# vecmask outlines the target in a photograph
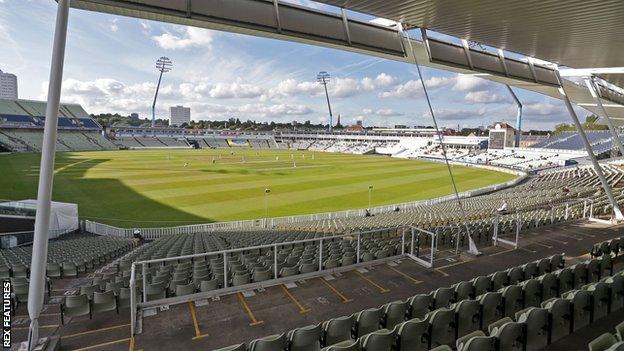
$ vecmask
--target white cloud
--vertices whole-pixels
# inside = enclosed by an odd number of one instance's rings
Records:
[[[447,108],[435,109],[434,111],[436,119],[441,120],[450,121],[454,121],[465,120],[470,119],[481,118],[486,115],[487,111],[486,107],[482,107],[477,110],[457,109],[451,109]],[[428,119],[432,119],[430,114],[427,110],[422,117]]]
[[[201,113],[206,113],[210,116],[217,117],[226,117],[229,115],[241,115],[248,116],[251,118],[260,117],[273,119],[283,117],[308,115],[314,112],[308,106],[296,104],[263,104],[259,103],[255,104],[245,104],[236,106],[205,103],[198,102],[191,105],[192,110]]]
[[[453,90],[465,92],[482,90],[491,83],[490,82],[481,78],[477,77],[473,75],[466,75],[458,74],[456,78],[455,77],[455,82],[453,86]]]
[[[390,89],[379,94],[379,97],[384,98],[414,98],[421,97],[423,93],[422,90],[422,84],[420,79],[416,80],[410,80],[404,83],[395,85]],[[424,81],[427,89],[439,89],[453,84],[456,80],[455,78],[441,77],[432,77]]]
[[[480,91],[472,91],[467,93],[464,98],[464,101],[470,104],[484,104],[501,103],[505,103],[510,102],[510,98],[508,96],[504,96],[500,94],[493,92],[489,90],[484,90]]]
[[[152,28],[149,22],[145,20],[139,20],[139,23],[141,27],[143,34],[147,35],[148,34],[150,33]]]
[[[209,47],[214,38],[214,32],[206,29],[191,27],[186,27],[182,33],[176,34],[166,33],[156,36],[152,36],[152,39],[162,48],[166,50],[186,49],[198,47]]]
[[[393,110],[394,109],[380,109],[376,111],[375,112],[376,115],[386,117],[403,116],[403,113],[398,112]]]
[[[402,84],[398,84],[388,91],[381,92],[378,96],[382,98],[412,98],[421,96],[422,92],[422,86],[420,80],[411,80]]]
[[[388,86],[396,83],[398,79],[385,73],[381,73],[376,78],[366,77],[359,79],[347,77],[347,78],[340,77],[332,78],[327,86],[328,92],[331,98],[345,98],[368,92],[373,91],[379,88]],[[267,91],[265,98],[277,98],[301,96],[319,96],[324,94],[324,88],[318,83],[314,81],[298,81],[294,79],[287,79],[280,82],[274,87]]]
[[[117,32],[119,28],[118,25],[118,20],[119,19],[115,18],[111,20],[110,21],[109,27],[112,32]]]
[[[260,87],[249,84],[238,82],[234,82],[232,83],[217,83],[208,93],[209,96],[213,98],[225,99],[232,98],[253,98],[260,97],[264,91]]]
[[[375,84],[379,87],[384,87],[396,84],[397,80],[396,78],[392,76],[385,73],[380,73],[375,79]]]
[[[177,85],[167,84],[161,86],[157,108],[157,116],[168,117],[168,106],[179,104],[191,107],[193,119],[214,119],[236,117],[243,119],[273,120],[286,117],[310,115],[314,112],[310,107],[304,104],[292,103],[247,103],[219,104],[206,102],[206,98],[228,99],[237,98],[258,97],[262,92],[261,88],[239,81],[233,83],[197,84],[187,82]],[[145,116],[149,115],[156,84],[149,82],[127,84],[111,78],[101,78],[90,81],[82,81],[74,79],[68,79],[63,82],[62,93],[63,101],[78,103],[91,113],[113,112],[128,114],[132,112],[138,112]],[[42,84],[42,97],[45,97],[46,85]]]

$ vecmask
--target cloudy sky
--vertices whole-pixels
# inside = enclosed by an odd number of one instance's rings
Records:
[[[361,118],[366,125],[432,125],[417,72],[413,65],[319,47],[82,11],[73,9],[70,13],[62,101],[82,104],[90,113],[111,112],[126,114],[137,112],[144,117],[148,116],[158,76],[154,66],[155,58],[168,56],[174,63],[173,70],[165,75],[157,106],[157,116],[166,118],[169,106],[180,104],[192,107],[192,119],[223,119],[231,117],[261,121],[326,121],[328,115],[323,90],[315,81],[316,73],[322,69],[331,73],[332,80],[328,88],[335,117],[340,113],[343,124],[350,124]],[[49,72],[56,3],[52,0],[0,0],[0,70],[17,74],[20,98],[45,99]],[[446,71],[424,68],[423,73],[425,82],[432,92],[434,110],[440,124],[447,126],[478,126],[501,120],[511,122],[515,121],[515,107],[504,86],[470,76],[460,76]],[[518,93],[524,105],[525,129],[550,129],[556,123],[569,122],[563,102],[519,89]],[[308,0],[288,0],[299,3]]]

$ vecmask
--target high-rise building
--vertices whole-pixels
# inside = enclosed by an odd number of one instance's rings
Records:
[[[190,123],[190,107],[184,107],[180,105],[170,107],[170,126],[179,126],[185,123]]]
[[[0,98],[5,99],[10,99],[14,100],[18,99],[18,94],[17,79],[16,75],[9,73],[5,73],[0,70]]]

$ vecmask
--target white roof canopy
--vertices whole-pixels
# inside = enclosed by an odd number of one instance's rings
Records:
[[[417,58],[419,63],[431,67],[467,74],[480,74],[482,78],[541,93],[556,98],[561,98],[553,68],[537,60],[528,62],[447,42],[431,39],[426,43],[412,39],[410,44],[396,29],[350,18],[345,13],[330,13],[306,7],[269,0],[71,0],[71,6],[76,8],[133,17],[292,41],[356,52],[411,63]],[[407,28],[419,27],[427,28],[463,39],[474,40],[494,47],[508,50],[571,67],[583,68],[624,66],[624,8],[618,0],[563,1],[559,0],[522,1],[518,2],[493,0],[444,2],[432,0],[319,0],[325,3],[368,14],[401,22]],[[624,97],[620,88],[604,83],[599,90],[608,115],[622,124],[624,120]],[[564,85],[571,101],[597,114],[602,115],[587,86],[564,79]],[[604,75],[617,84],[621,75]]]

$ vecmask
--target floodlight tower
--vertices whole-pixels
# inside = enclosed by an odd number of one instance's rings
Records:
[[[328,94],[327,85],[329,83],[330,79],[330,75],[328,72],[324,71],[320,71],[317,75],[317,82],[320,84],[324,86],[328,107],[330,119],[329,122],[329,130],[330,134],[332,132],[332,128],[333,118],[330,102]]]
[[[172,68],[172,61],[167,57],[162,56],[156,62],[156,69],[160,72],[157,87],[154,98],[152,106],[152,116],[151,127],[154,128],[155,126],[155,108],[156,102],[163,73],[169,72]]]

